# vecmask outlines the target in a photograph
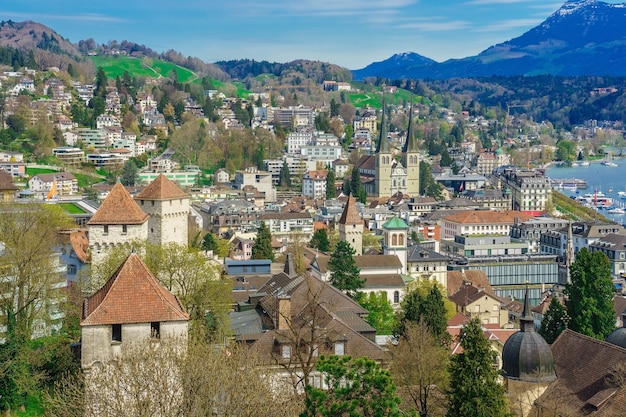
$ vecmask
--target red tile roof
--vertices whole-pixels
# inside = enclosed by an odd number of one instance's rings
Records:
[[[510,210],[501,211],[487,210],[467,210],[442,218],[446,221],[462,224],[513,224],[516,217],[521,222],[531,219],[533,216],[520,211]]]
[[[144,224],[148,219],[148,215],[144,213],[132,197],[121,183],[117,183],[112,189],[94,215],[87,224],[90,225],[129,224]]]
[[[81,326],[178,321],[184,321],[189,320],[189,316],[176,297],[162,286],[141,260],[137,254],[131,253],[104,286],[84,302],[82,316]]]
[[[354,196],[349,196],[339,221],[339,224],[350,225],[359,225],[363,224],[363,220],[360,215],[356,206],[356,202]]]
[[[141,200],[166,200],[182,198],[187,198],[188,194],[181,189],[178,185],[168,178],[163,174],[161,174],[136,196],[136,199]]]

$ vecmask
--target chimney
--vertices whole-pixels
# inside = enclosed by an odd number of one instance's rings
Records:
[[[291,318],[291,300],[289,295],[284,294],[280,294],[277,298],[277,311],[276,330],[289,330],[289,322]]]

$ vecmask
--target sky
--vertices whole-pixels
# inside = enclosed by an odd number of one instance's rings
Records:
[[[564,1],[526,0],[221,0],[183,0],[176,2],[169,0],[52,0],[18,0],[0,4],[0,19],[17,21],[32,20],[47,25],[74,44],[83,39],[93,38],[98,43],[127,40],[145,45],[158,52],[174,49],[186,56],[196,56],[207,62],[236,59],[248,59],[287,62],[298,59],[320,60],[353,69],[360,69],[373,62],[384,60],[397,53],[414,52],[440,62],[450,59],[475,55],[491,46],[516,37],[544,21],[562,5]],[[606,1],[619,4],[624,1]]]

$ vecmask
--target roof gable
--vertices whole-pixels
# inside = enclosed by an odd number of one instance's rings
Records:
[[[81,326],[105,325],[135,323],[141,323],[175,321],[189,321],[189,316],[176,297],[162,286],[141,260],[137,254],[131,253],[103,287],[85,301],[83,306]]]
[[[92,225],[125,224],[144,224],[148,219],[148,215],[144,213],[121,183],[116,183],[94,215],[87,224]]]
[[[178,185],[161,173],[158,177],[154,180],[136,196],[136,199],[141,200],[166,200],[182,198],[187,198],[188,194],[181,189]]]
[[[360,225],[364,223],[360,215],[356,206],[356,201],[353,196],[349,196],[341,216],[338,224],[349,225]]]

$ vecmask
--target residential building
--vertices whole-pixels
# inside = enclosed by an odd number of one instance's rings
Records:
[[[303,177],[302,182],[302,195],[306,197],[317,199],[326,199],[326,183],[328,171],[324,170],[317,170],[315,171],[310,171]]]
[[[313,108],[301,105],[299,106],[291,106],[287,108],[281,108],[274,111],[274,118],[276,122],[280,123],[283,127],[287,127],[292,129],[301,126],[312,126],[314,123],[314,115]]]
[[[551,197],[552,189],[549,178],[543,176],[541,172],[529,170],[510,169],[506,169],[499,177],[502,189],[508,189],[511,191],[512,205],[512,209],[535,215],[545,212],[551,203]]]
[[[301,126],[294,131],[290,132],[286,139],[287,145],[287,154],[297,156],[301,154],[301,148],[307,145],[312,141],[315,130],[312,126]]]
[[[106,149],[107,145],[107,132],[103,129],[77,128],[74,132],[78,135],[78,140],[82,143],[85,148],[102,149]]]
[[[124,346],[150,339],[155,340],[180,339],[182,344],[187,339],[189,315],[176,297],[162,286],[134,251],[126,259],[113,275],[109,279],[106,284],[84,302],[81,314],[81,365],[84,370],[88,370],[99,363],[104,363],[119,357]]]
[[[282,243],[286,244],[297,241],[302,242],[309,242],[313,235],[313,219],[308,212],[301,213],[273,212],[267,212],[258,217],[258,225],[263,220],[271,233],[273,238]]]
[[[407,248],[407,269],[406,274],[418,281],[428,280],[436,282],[441,290],[447,287],[447,268],[450,258],[426,247],[415,243]]]
[[[80,165],[85,159],[85,152],[79,148],[69,146],[65,147],[53,148],[53,154],[65,165],[69,165],[73,166]]]
[[[124,164],[124,157],[118,154],[108,153],[98,153],[96,154],[87,154],[86,157],[87,162],[93,163],[96,168],[118,167]]]
[[[57,173],[43,174],[37,174],[31,178],[28,182],[30,190],[43,198],[47,196],[50,198],[54,195],[59,196],[78,195],[78,182],[75,176],[68,172],[55,172]]]
[[[485,189],[471,190],[467,190],[459,194],[459,198],[467,199],[475,203],[477,207],[495,210],[510,210],[512,207],[511,194],[509,189],[502,190],[498,189],[493,189],[483,188]]]
[[[541,235],[551,231],[563,229],[568,224],[567,220],[548,217],[537,217],[524,221],[516,221],[510,228],[510,234],[511,238],[520,241],[527,242],[529,245],[529,253],[540,253],[540,245]]]
[[[510,157],[504,152],[502,148],[498,148],[495,152],[491,150],[482,150],[477,157],[476,162],[476,173],[480,175],[488,176],[492,175],[493,171],[497,168],[508,165],[510,162]]]
[[[285,163],[286,163],[289,171],[289,175],[294,179],[300,179],[309,171],[317,170],[317,165],[316,161],[307,159],[303,156],[295,156],[285,155],[283,159],[269,160],[264,160],[265,170],[271,174],[273,185],[278,185],[280,178],[280,173]]]
[[[592,253],[597,251],[604,253],[608,258],[611,265],[611,272],[614,277],[621,277],[626,276],[626,234],[617,234],[611,233],[600,238],[589,245],[589,249]]]
[[[281,389],[292,389],[303,390],[305,384],[324,387],[323,375],[313,369],[316,361],[321,355],[335,354],[341,356],[365,357],[377,361],[388,359],[385,350],[375,343],[375,329],[364,321],[367,311],[332,285],[315,278],[296,275],[292,263],[288,258],[284,272],[272,276],[246,304],[241,303],[239,312],[231,313],[230,320],[235,340],[249,346],[266,367],[266,372],[271,382]],[[304,356],[311,357],[310,361],[298,360]],[[303,371],[306,371],[307,380],[303,380]]]
[[[272,182],[272,174],[265,171],[260,171],[255,168],[246,168],[248,169],[236,171],[233,186],[235,189],[242,190],[244,186],[249,185],[253,186],[260,192],[265,194],[265,200],[269,202],[276,202],[276,191]]]
[[[456,236],[487,235],[509,235],[511,226],[517,222],[529,220],[532,216],[523,212],[511,210],[498,211],[488,210],[467,210],[447,216],[441,219],[442,239],[452,239]]]
[[[456,311],[473,318],[477,318],[483,325],[489,324],[498,325],[499,328],[508,323],[508,312],[504,309],[500,298],[490,293],[484,289],[478,288],[471,285],[465,285],[456,293],[448,298],[456,305]]]
[[[1,169],[0,170],[0,202],[9,202],[15,200],[19,189],[13,182],[13,177],[7,172]]]

